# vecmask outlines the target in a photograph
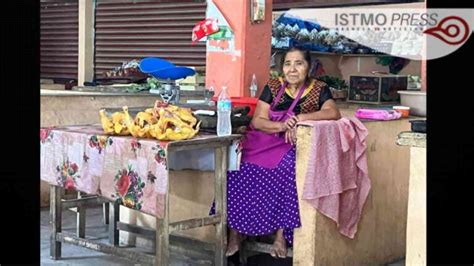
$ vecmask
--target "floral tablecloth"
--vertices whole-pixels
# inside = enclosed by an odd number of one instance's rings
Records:
[[[166,146],[168,142],[149,139],[137,139],[130,136],[108,136],[104,134],[100,125],[86,125],[55,128],[44,128],[40,130],[41,156],[41,179],[51,184],[91,194],[99,195],[134,209],[159,217],[163,217],[164,209],[164,201],[168,183],[167,154]],[[206,138],[206,135],[201,136],[197,138]]]

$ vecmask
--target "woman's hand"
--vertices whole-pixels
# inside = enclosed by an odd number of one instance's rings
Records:
[[[286,131],[285,132],[285,143],[290,143],[292,145],[296,145],[296,127],[289,129]]]
[[[295,117],[299,120],[297,121],[300,122],[307,120],[305,116],[303,115],[305,114],[300,113],[302,114],[299,114]]]
[[[286,128],[289,129],[293,129],[296,125],[298,121],[299,123],[299,120],[297,116],[292,116],[288,118],[285,122]]]
[[[279,127],[280,127],[278,132],[284,132],[288,130],[287,124],[284,122],[277,122],[279,123]]]

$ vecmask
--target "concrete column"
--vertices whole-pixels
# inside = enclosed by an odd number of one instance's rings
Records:
[[[427,239],[426,232],[426,212],[427,208],[426,197],[426,148],[416,147],[410,147],[410,177],[409,186],[408,207],[407,222],[406,245],[406,265],[426,265],[426,243]]]
[[[85,81],[92,81],[94,76],[94,31],[94,25],[95,17],[94,12],[95,4],[95,0],[79,0],[79,25],[78,48],[78,86],[83,86]]]
[[[250,10],[251,0],[243,0],[239,1],[231,0],[208,0],[213,2],[226,19],[233,31],[235,36],[235,51],[230,53],[218,51],[208,51],[206,62],[206,87],[213,85],[217,93],[221,90],[221,86],[227,84],[228,91],[232,97],[249,97],[250,93],[249,89],[254,72],[257,78],[258,88],[257,96],[260,93],[269,78],[271,48],[272,4],[272,0],[265,0],[265,20],[257,24],[252,24],[250,20]]]

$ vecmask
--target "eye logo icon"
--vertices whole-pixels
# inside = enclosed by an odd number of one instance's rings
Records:
[[[457,45],[462,43],[468,38],[470,30],[467,22],[463,19],[457,16],[449,16],[440,21],[436,27],[430,28],[425,30],[424,33],[429,34],[449,44],[453,45]]]

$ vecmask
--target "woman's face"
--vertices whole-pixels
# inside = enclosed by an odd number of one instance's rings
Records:
[[[303,84],[307,76],[308,72],[309,65],[304,58],[302,51],[292,51],[287,53],[285,59],[283,63],[283,70],[284,76],[287,82],[291,85],[298,85]]]

